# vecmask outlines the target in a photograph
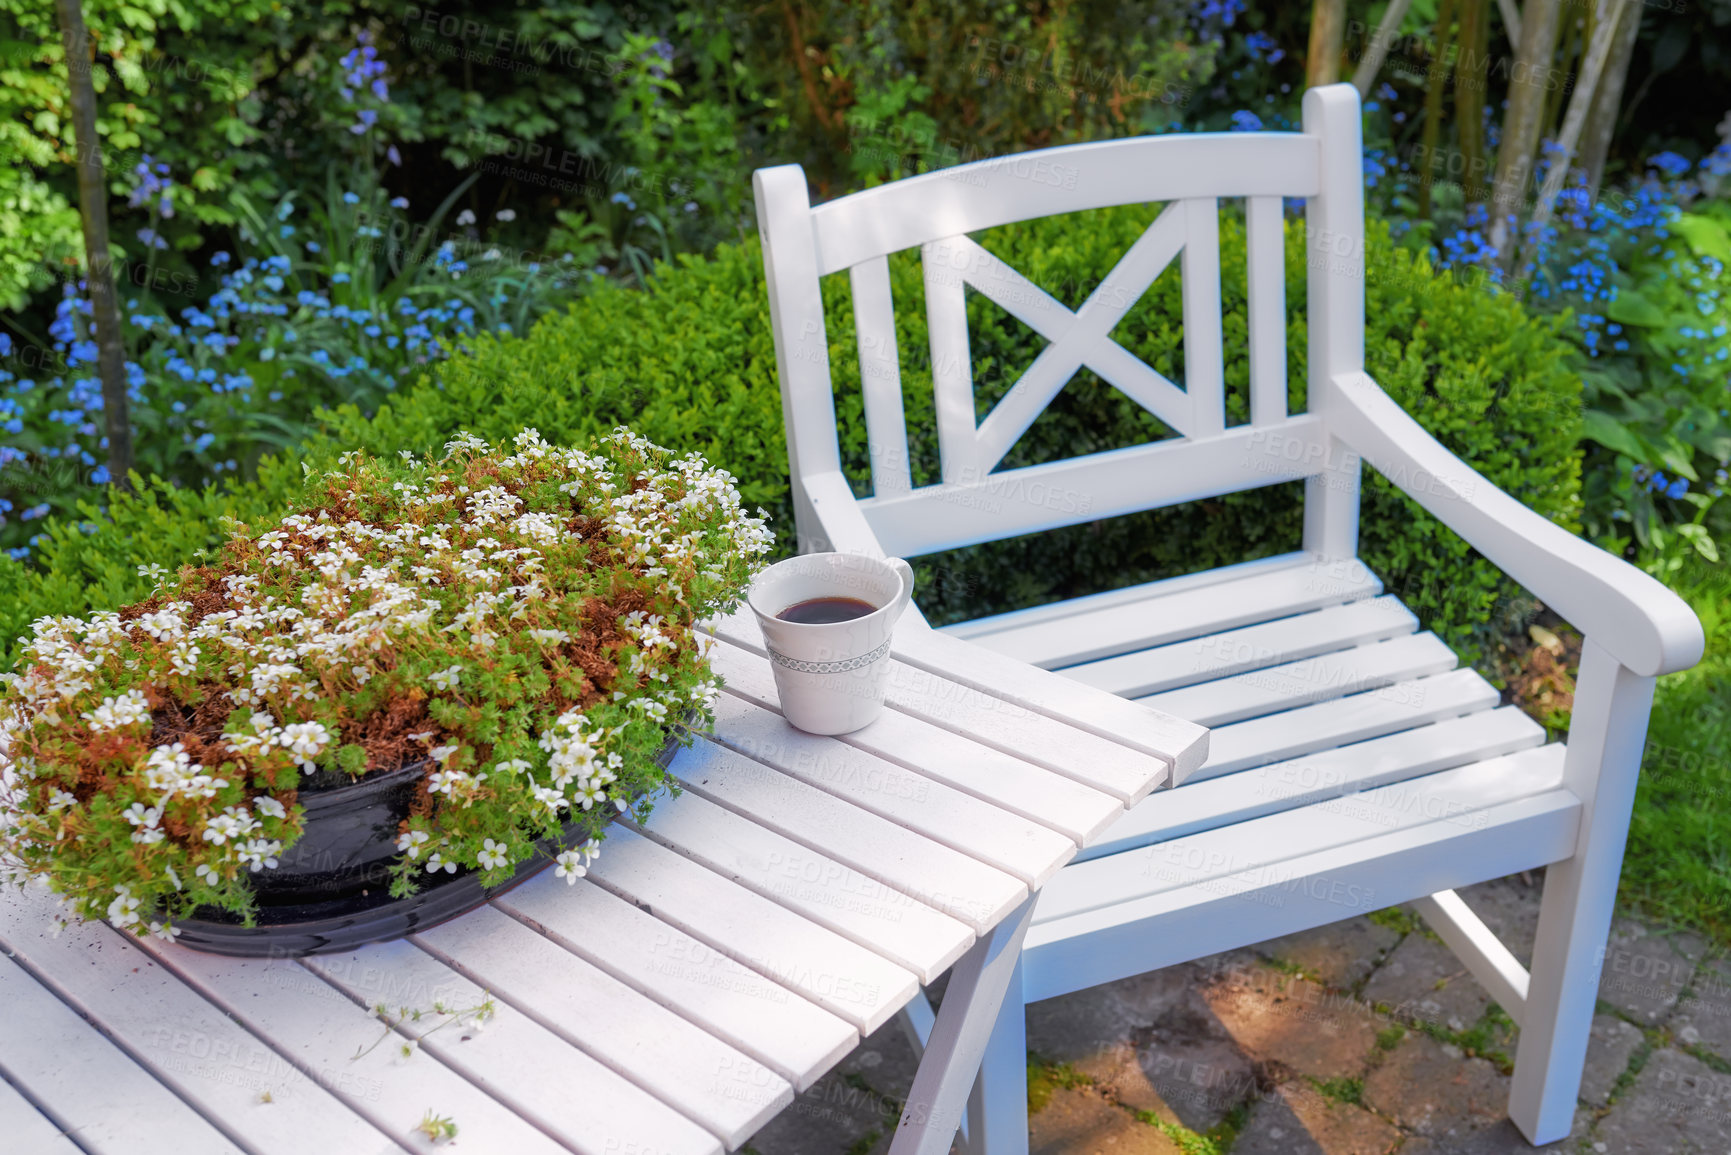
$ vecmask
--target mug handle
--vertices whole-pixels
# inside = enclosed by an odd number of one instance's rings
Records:
[[[885,558],[886,563],[896,570],[901,582],[901,590],[893,604],[894,610],[891,619],[892,624],[899,619],[911,600],[914,583],[914,574],[911,566],[906,560],[899,558]]]

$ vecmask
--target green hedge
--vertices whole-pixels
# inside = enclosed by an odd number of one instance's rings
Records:
[[[219,517],[263,518],[293,490],[301,473],[351,445],[382,452],[432,446],[460,427],[494,439],[531,424],[554,442],[583,440],[620,422],[681,451],[697,449],[737,474],[747,501],[768,508],[791,541],[786,460],[759,249],[750,241],[661,269],[650,292],[603,287],[559,315],[545,317],[526,337],[484,338],[368,419],[352,409],[324,415],[324,432],[299,459],[267,461],[258,480],[235,489],[187,493],[156,487],[117,501],[89,532],[67,524],[51,527],[33,568],[0,560],[0,638],[13,639],[38,615],[82,612],[140,597],[151,585],[140,564],[176,565],[220,537]],[[1446,444],[1523,502],[1573,529],[1579,513],[1579,386],[1553,322],[1532,319],[1510,298],[1440,277],[1375,225],[1367,253],[1367,366],[1392,396]],[[919,604],[937,621],[949,621],[1297,548],[1300,534],[1300,486],[1289,484],[932,556],[920,562]],[[1509,590],[1488,563],[1380,479],[1372,476],[1363,498],[1362,555],[1433,627],[1473,651],[1491,609]],[[978,238],[994,252],[1075,309],[1153,217],[1153,206],[1132,206],[1005,227]],[[1146,412],[1084,371],[1023,437],[1004,464],[1013,466],[1136,443],[1166,432]],[[936,479],[936,443],[921,277],[914,253],[891,260],[916,484]],[[982,415],[1035,356],[1045,341],[973,293],[968,312]],[[846,468],[864,493],[868,469],[846,277],[835,276],[824,283]],[[1175,268],[1164,274],[1114,332],[1120,342],[1169,377],[1183,379],[1179,279]],[[1247,419],[1243,225],[1227,215],[1220,222],[1230,423]],[[1304,407],[1304,234],[1296,225],[1287,233],[1289,370],[1294,412]]]

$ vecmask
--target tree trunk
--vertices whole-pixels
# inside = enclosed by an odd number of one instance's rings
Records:
[[[1353,83],[1359,92],[1361,100],[1368,98],[1376,77],[1386,58],[1390,46],[1397,37],[1411,0],[1392,0],[1374,33],[1353,79]]]
[[[1578,166],[1585,171],[1589,196],[1596,197],[1601,181],[1615,127],[1644,8],[1642,3],[1623,3],[1620,8],[1615,38],[1583,130]]]
[[[1490,243],[1504,253],[1512,248],[1513,227],[1518,221],[1520,206],[1532,182],[1546,93],[1546,83],[1562,83],[1552,66],[1559,20],[1560,0],[1528,0],[1520,17],[1522,36],[1515,64],[1511,70],[1507,111],[1504,117],[1492,203]]]
[[[1306,83],[1308,87],[1335,83],[1339,78],[1339,66],[1344,44],[1345,20],[1345,0],[1314,0],[1309,44],[1306,62]]]
[[[1483,203],[1487,198],[1485,133],[1483,112],[1490,70],[1487,55],[1488,0],[1464,0],[1461,11],[1459,39],[1461,48],[1455,70],[1455,109],[1462,166],[1465,203],[1469,205]]]
[[[1558,140],[1558,150],[1547,173],[1533,216],[1535,232],[1549,222],[1555,203],[1565,184],[1588,113],[1589,106],[1595,102],[1600,80],[1616,34],[1620,8],[1632,0],[1597,0],[1595,30],[1585,54],[1581,76],[1570,98]]]
[[[1431,190],[1439,165],[1440,132],[1444,97],[1451,67],[1450,50],[1453,40],[1455,0],[1440,0],[1440,8],[1433,38],[1434,50],[1428,67],[1426,96],[1420,160],[1423,167],[1420,177],[1419,200],[1419,217],[1429,220],[1431,211]],[[1440,166],[1445,176],[1448,170],[1446,163]]]
[[[110,484],[126,488],[133,461],[123,345],[110,249],[106,203],[107,191],[101,143],[96,130],[96,98],[92,78],[94,53],[82,16],[80,0],[55,0],[64,43],[77,150],[77,172],[86,258],[86,285],[93,305],[92,328],[97,349],[108,445],[108,469]]]

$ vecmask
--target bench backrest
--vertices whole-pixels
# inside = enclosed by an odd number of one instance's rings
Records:
[[[1352,556],[1356,545],[1358,462],[1330,444],[1325,424],[1331,376],[1363,368],[1363,213],[1359,102],[1353,86],[1340,83],[1304,95],[1302,133],[1177,134],[1057,147],[923,174],[811,207],[804,174],[797,164],[763,169],[754,175],[801,548],[826,548],[806,491],[809,480],[841,468],[820,277],[847,270],[853,296],[873,491],[858,507],[887,554],[910,556],[1297,479],[1307,479],[1305,547],[1333,556]],[[971,232],[1056,214],[1161,201],[1165,208],[1075,313],[968,238]],[[1148,410],[1177,435],[1154,443],[995,472],[995,467],[1079,368],[1085,366]],[[941,468],[939,484],[913,487],[887,255],[921,249]],[[1247,199],[1249,424],[1226,426],[1217,220],[1222,196]],[[965,307],[969,284],[1050,342],[990,412],[977,421]],[[1111,330],[1174,259],[1182,276],[1184,381],[1171,382],[1114,341]],[[1288,414],[1283,203],[1286,197],[1306,199],[1310,413]]]

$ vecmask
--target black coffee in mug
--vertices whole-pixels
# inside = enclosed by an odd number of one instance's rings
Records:
[[[829,596],[810,599],[796,603],[775,614],[778,620],[801,624],[832,624],[854,620],[873,613],[880,608],[860,599],[841,596]]]

